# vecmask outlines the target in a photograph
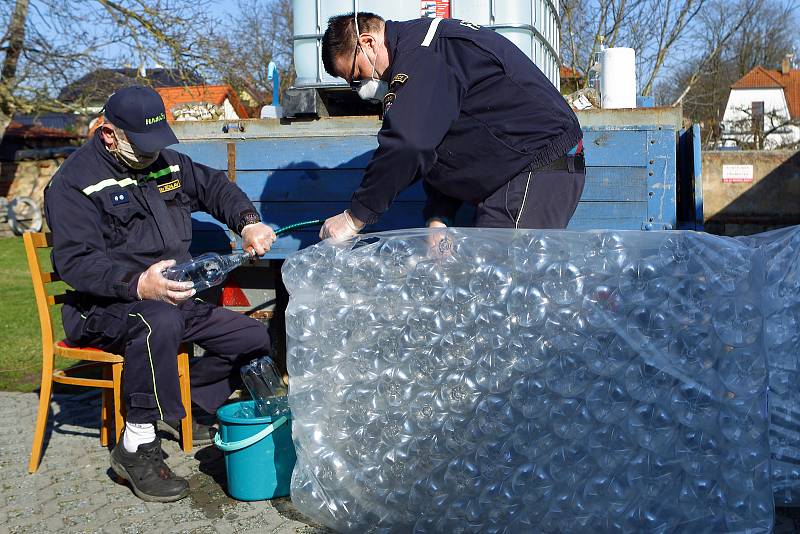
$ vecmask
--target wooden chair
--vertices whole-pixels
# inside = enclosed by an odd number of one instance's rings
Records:
[[[53,382],[72,385],[102,388],[100,441],[103,446],[107,446],[112,420],[115,428],[115,442],[119,440],[123,425],[123,404],[121,399],[122,373],[124,361],[123,356],[88,347],[73,347],[62,341],[55,342],[50,308],[64,303],[65,293],[48,294],[47,284],[61,280],[54,272],[43,270],[39,259],[38,250],[52,247],[51,233],[23,233],[23,239],[32,279],[41,330],[43,355],[39,405],[28,472],[34,473],[39,465],[52,391]],[[182,402],[187,415],[181,422],[181,443],[183,451],[188,452],[192,450],[192,427],[188,353],[182,345],[177,358]],[[54,369],[55,356],[84,362],[66,369]],[[102,378],[89,378],[75,375],[90,368],[102,367]]]

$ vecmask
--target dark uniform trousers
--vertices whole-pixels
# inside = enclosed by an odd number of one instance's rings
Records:
[[[94,306],[73,328],[65,321],[68,338],[71,342],[120,353],[124,356],[123,379],[123,394],[128,409],[126,420],[133,423],[152,423],[158,419],[177,420],[186,416],[181,401],[176,358],[180,343],[196,343],[205,349],[205,354],[190,366],[191,395],[193,402],[211,414],[241,385],[239,369],[253,358],[265,355],[269,352],[270,342],[266,326],[256,320],[239,313],[195,299],[190,299],[176,305],[158,301],[117,302],[106,307]]]
[[[500,228],[554,229],[564,229],[574,213],[580,199],[585,183],[585,169],[583,153],[575,156],[565,156],[552,165],[538,170],[524,170],[477,205],[474,222],[475,227]]]

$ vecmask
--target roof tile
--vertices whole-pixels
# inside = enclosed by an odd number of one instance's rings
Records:
[[[167,118],[170,122],[174,121],[174,117],[172,113],[172,109],[181,104],[203,102],[221,106],[227,98],[240,118],[248,118],[247,112],[235,92],[228,84],[222,85],[207,85],[172,87],[159,87],[155,89],[160,95],[164,102],[167,114]]]

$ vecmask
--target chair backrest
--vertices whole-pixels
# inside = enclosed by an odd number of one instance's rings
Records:
[[[41,330],[43,347],[51,347],[54,342],[54,332],[49,308],[63,303],[65,299],[64,292],[49,294],[47,288],[48,284],[61,280],[53,271],[43,270],[38,251],[42,249],[52,248],[52,234],[43,232],[36,233],[24,233],[23,238],[28,264],[31,275]]]

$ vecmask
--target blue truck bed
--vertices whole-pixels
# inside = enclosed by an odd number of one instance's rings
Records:
[[[266,223],[278,227],[304,220],[323,218],[339,213],[346,207],[377,144],[376,133],[381,124],[374,117],[366,118],[327,118],[281,125],[278,121],[198,122],[175,123],[174,129],[182,143],[176,147],[198,162],[226,170],[256,205]],[[680,108],[648,108],[636,110],[596,110],[578,113],[584,132],[587,169],[586,188],[569,228],[578,230],[601,228],[643,230],[684,228],[699,229],[702,224],[702,199],[695,198],[699,179],[699,142],[692,142],[700,129],[681,130]],[[400,195],[390,209],[370,231],[423,226],[421,211],[425,196],[418,182]],[[228,251],[235,236],[206,213],[196,213],[193,218],[193,251]],[[313,228],[279,238],[267,259],[280,259],[292,252],[317,241],[318,229]],[[469,219],[468,210],[460,218],[465,225]]]

